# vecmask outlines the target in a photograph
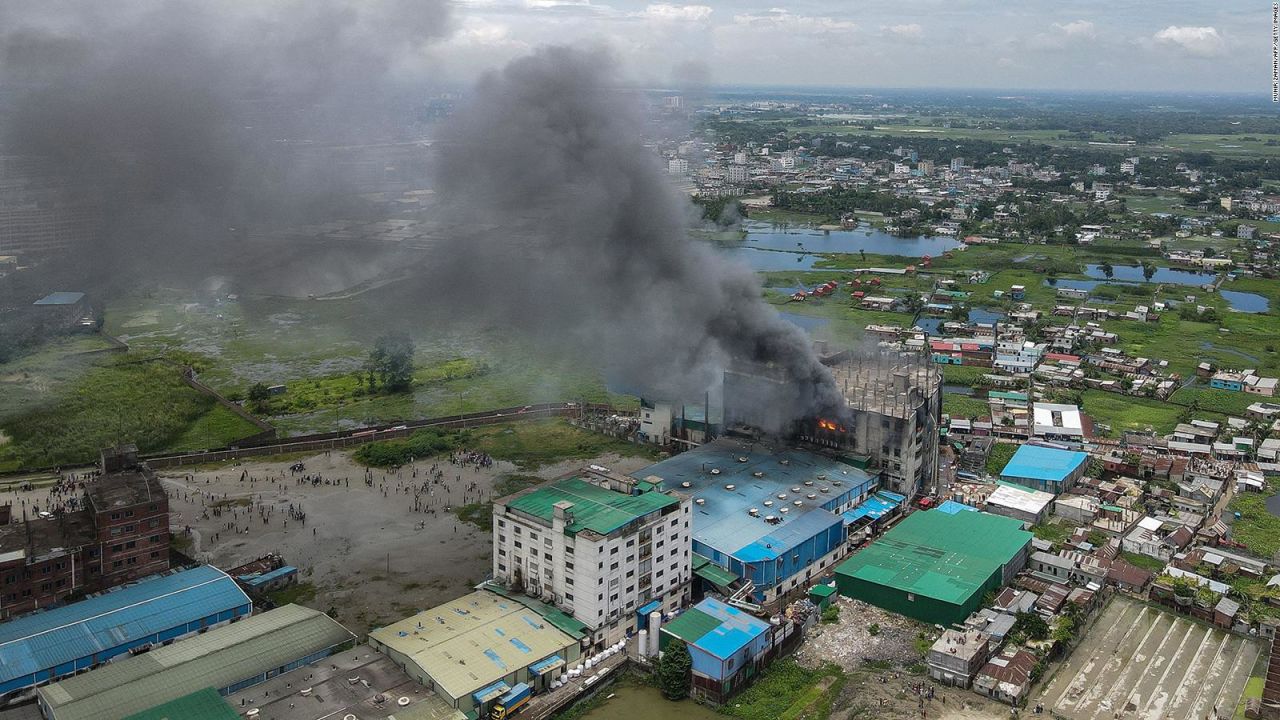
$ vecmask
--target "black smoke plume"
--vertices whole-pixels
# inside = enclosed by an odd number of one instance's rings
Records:
[[[200,276],[210,264],[246,253],[246,236],[289,223],[312,221],[349,195],[349,184],[329,167],[315,146],[386,136],[387,104],[423,64],[424,49],[449,30],[447,0],[263,0],[210,3],[187,0],[40,0],[0,3],[0,80],[7,91],[0,99],[0,155],[20,159],[35,170],[27,181],[57,183],[66,206],[85,210],[91,226],[72,252],[91,275],[143,272]]]
[[[689,238],[691,205],[664,177],[654,152],[643,144],[646,127],[635,97],[622,91],[608,55],[550,47],[482,78],[467,106],[453,118],[441,152],[438,187],[447,213],[457,220],[503,229],[456,238],[440,250],[441,260],[427,280],[435,295],[461,300],[460,312],[488,317],[583,352],[586,362],[602,363],[612,374],[663,398],[699,398],[730,362],[766,366],[790,382],[795,390],[773,414],[790,420],[811,413],[834,413],[844,405],[827,369],[819,362],[806,335],[763,302],[760,284],[749,268],[726,260],[707,244]]]

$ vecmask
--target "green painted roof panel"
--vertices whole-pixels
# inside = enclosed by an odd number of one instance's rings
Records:
[[[878,540],[843,563],[836,570],[837,574],[952,603],[963,603],[997,571],[1030,542],[1032,534],[1023,530],[1020,520],[980,512],[948,513],[933,510],[913,513]]]
[[[719,587],[728,588],[739,579],[739,576],[715,564],[707,558],[696,553],[691,556],[693,573]]]
[[[124,720],[239,720],[240,716],[214,688],[206,688],[174,700],[141,712],[128,716]]]
[[[662,625],[661,631],[680,639],[689,644],[695,643],[705,635],[719,627],[723,621],[699,610],[694,608],[682,613],[674,619]]]
[[[678,498],[657,492],[648,492],[637,495],[628,495],[601,487],[577,478],[570,478],[516,497],[507,503],[508,508],[529,514],[552,523],[555,504],[564,501],[572,503],[572,521],[565,526],[565,535],[575,535],[583,529],[606,535],[645,515],[680,503]]]

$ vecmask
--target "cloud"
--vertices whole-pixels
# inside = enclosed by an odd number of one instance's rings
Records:
[[[882,26],[882,30],[887,33],[893,35],[906,39],[920,39],[923,35],[923,29],[921,25],[914,23],[908,24],[901,24],[889,26]]]
[[[1154,41],[1158,44],[1179,47],[1191,55],[1202,57],[1214,57],[1224,53],[1226,45],[1225,40],[1216,28],[1211,26],[1194,27],[1190,26],[1175,26],[1171,25],[1157,32],[1153,37]]]
[[[711,7],[704,5],[678,5],[667,3],[657,3],[648,5],[643,11],[634,14],[642,19],[670,22],[703,22],[709,19],[713,11]]]
[[[772,29],[800,33],[810,33],[817,34],[850,32],[857,29],[857,25],[853,22],[825,16],[796,15],[783,8],[772,8],[767,11],[758,13],[750,13],[735,15],[733,19],[734,24],[746,27]]]
[[[1053,27],[1068,37],[1091,37],[1095,35],[1095,27],[1094,23],[1084,20],[1078,20],[1064,24],[1054,22]]]

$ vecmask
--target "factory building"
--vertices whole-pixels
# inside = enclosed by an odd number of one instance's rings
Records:
[[[736,608],[709,597],[661,627],[659,643],[664,652],[672,639],[685,641],[692,660],[691,696],[700,701],[722,704],[761,672],[771,657],[772,637],[770,624]]]
[[[869,468],[881,473],[883,488],[911,499],[920,492],[934,492],[937,478],[939,425],[941,417],[942,373],[927,359],[914,354],[885,353],[854,359],[841,354],[825,359],[845,402],[840,417],[825,418],[808,415],[795,420],[795,385],[770,368],[739,366],[724,373],[724,415],[727,428],[781,429],[784,434],[845,454],[865,457]]]
[[[841,594],[927,623],[947,625],[961,622],[980,605],[984,594],[1007,583],[1026,563],[1033,534],[1023,530],[1020,520],[979,512],[952,512],[937,509],[911,514],[868,547],[855,554],[836,569],[837,586]]]
[[[598,648],[614,644],[636,629],[638,609],[655,601],[666,613],[687,603],[691,566],[689,539],[691,506],[687,497],[661,489],[658,483],[638,480],[595,465],[571,476],[495,501],[493,512],[493,570],[496,583],[565,610],[588,628],[592,644]]]
[[[1087,466],[1088,453],[1035,445],[1021,445],[1001,472],[1001,480],[1057,495],[1070,489],[1083,477]]]
[[[84,600],[0,624],[0,693],[7,693],[93,668],[136,649],[162,644],[230,622],[253,611],[251,601],[229,576],[214,567],[204,566],[155,577]]]
[[[877,488],[877,478],[840,459],[792,448],[774,448],[733,438],[722,438],[633,473],[634,477],[660,481],[665,489],[692,495],[692,548],[695,564],[730,572],[739,580],[728,590],[745,602],[772,606],[787,592],[806,589],[847,551],[848,528],[866,519],[857,513],[860,504],[871,499]],[[718,587],[723,587],[722,572],[700,574]]]
[[[77,509],[0,525],[0,617],[10,617],[61,602],[69,596],[101,591],[169,569],[169,532],[167,495],[151,471],[136,461],[136,451],[132,447],[103,452],[101,476],[87,483],[84,494],[74,502]]]
[[[285,606],[179,641],[40,688],[39,703],[46,720],[118,720],[210,687],[223,696],[262,683],[268,679],[318,661],[353,643],[354,635],[321,612],[296,605]]]
[[[441,697],[447,704],[472,720],[488,716],[494,702],[520,684],[531,686],[534,692],[546,690],[570,666],[580,660],[586,628],[579,623],[557,624],[517,600],[483,589],[368,633],[369,645],[387,656],[408,675]]]

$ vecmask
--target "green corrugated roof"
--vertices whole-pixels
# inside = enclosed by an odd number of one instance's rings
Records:
[[[565,526],[565,535],[575,535],[584,529],[605,535],[645,515],[680,503],[677,498],[657,492],[648,492],[637,495],[628,495],[607,489],[576,478],[570,478],[513,498],[506,507],[532,515],[548,522],[552,522],[555,503],[563,501],[574,503],[571,511],[572,521]]]
[[[705,557],[694,553],[692,557],[692,569],[694,574],[722,588],[727,588],[739,579],[737,575],[720,567]]]
[[[129,716],[124,720],[239,720],[240,716],[214,688],[206,688],[177,699]]]
[[[840,565],[835,573],[952,603],[963,603],[1005,563],[1031,541],[1032,534],[1023,530],[1021,520],[979,512],[962,512],[953,514],[932,510],[911,514],[882,537]]]
[[[829,585],[821,584],[812,587],[809,591],[809,595],[815,595],[819,597],[828,597],[836,593],[836,588]]]
[[[514,593],[499,584],[490,581],[482,585],[483,589],[513,600],[524,605],[542,617],[559,630],[578,640],[583,639],[588,633],[588,626],[560,609],[536,599],[520,593]]]
[[[295,605],[287,605],[133,657],[115,661],[101,668],[39,688],[40,696],[57,720],[117,720],[207,687],[223,688],[353,639],[353,635],[334,620],[315,610]]]
[[[661,632],[665,632],[690,644],[695,643],[706,634],[719,627],[722,621],[693,607],[682,613],[677,617],[661,626]]]

